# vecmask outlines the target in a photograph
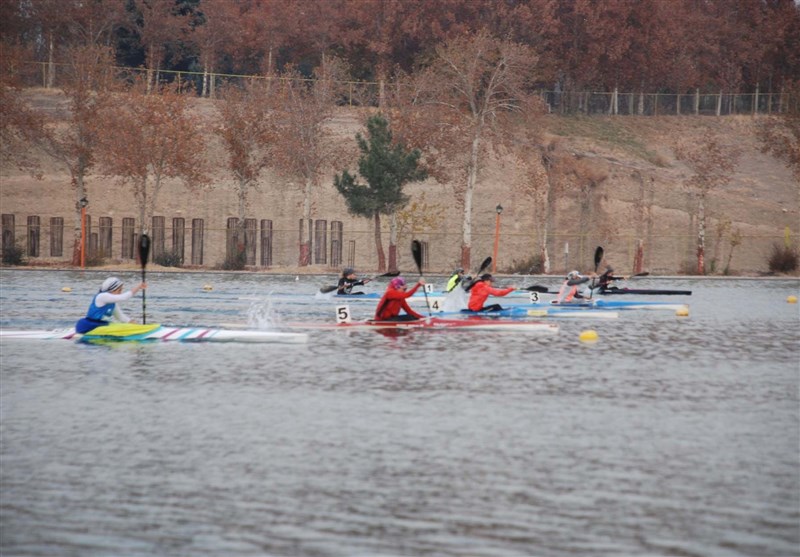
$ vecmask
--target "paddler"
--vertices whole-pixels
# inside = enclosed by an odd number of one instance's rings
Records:
[[[581,285],[588,283],[592,278],[588,276],[582,276],[576,269],[568,273],[566,278],[560,289],[556,298],[552,303],[569,303],[576,299],[581,299],[590,297],[588,292],[583,291],[585,287],[581,288]]]
[[[446,286],[446,292],[450,292],[454,290],[457,285],[462,281],[464,274],[464,268],[457,268],[449,279]]]
[[[505,296],[516,290],[516,286],[511,286],[503,289],[493,288],[492,286],[494,279],[492,275],[488,273],[480,276],[478,280],[474,282],[470,289],[470,296],[468,304],[468,309],[472,311],[499,311],[504,308],[499,304],[484,305],[489,296]]]
[[[108,277],[102,284],[99,291],[94,297],[91,302],[86,316],[77,322],[75,328],[77,333],[84,334],[96,328],[110,323],[112,317],[118,322],[129,323],[133,321],[121,310],[118,304],[131,298],[140,291],[146,289],[147,285],[143,282],[123,294],[123,282],[116,277]]]
[[[415,293],[419,287],[425,284],[422,278],[409,290],[406,290],[406,282],[404,278],[400,277],[395,277],[390,282],[386,290],[376,308],[374,319],[376,321],[412,321],[424,318],[424,316],[412,309],[408,304],[407,299]],[[406,313],[400,313],[402,309]]]
[[[353,287],[363,285],[371,281],[369,278],[359,279],[353,268],[345,268],[342,273],[342,276],[339,280],[337,287],[337,295],[354,295],[365,294],[362,292],[352,292]]]
[[[613,276],[614,270],[611,266],[607,266],[605,271],[598,277],[596,287],[601,293],[606,291],[612,281],[622,280],[626,280],[626,277],[622,276]]]

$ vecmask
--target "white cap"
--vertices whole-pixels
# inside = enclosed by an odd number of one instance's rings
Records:
[[[110,277],[105,279],[100,289],[100,292],[112,292],[117,289],[123,286],[123,282],[116,277]]]

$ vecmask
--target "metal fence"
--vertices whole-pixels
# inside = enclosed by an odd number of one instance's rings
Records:
[[[552,113],[568,115],[582,114],[591,115],[641,115],[645,116],[688,115],[772,114],[787,111],[789,99],[780,91],[762,91],[758,85],[750,90],[729,90],[703,91],[697,89],[680,92],[670,91],[642,92],[542,90],[538,92]],[[256,80],[279,80],[284,78],[276,76],[250,75],[163,70],[158,70],[156,79],[163,83],[179,81],[186,90],[193,89],[198,96],[214,96],[217,89],[222,86]],[[335,103],[344,106],[378,106],[383,86],[382,82],[358,81],[339,81],[339,95]],[[20,70],[20,76],[26,86],[58,87],[61,76],[66,74],[64,65],[41,62],[27,62]],[[116,71],[124,78],[149,71],[143,68],[115,67]]]

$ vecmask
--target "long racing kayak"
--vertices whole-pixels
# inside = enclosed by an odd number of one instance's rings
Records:
[[[687,295],[687,296],[692,294],[692,290],[672,290],[650,289],[635,289],[611,287],[598,293],[601,295],[636,294],[641,295]]]
[[[166,341],[205,342],[277,343],[307,343],[308,335],[303,333],[255,330],[235,330],[199,327],[178,327],[157,325],[143,325],[119,323],[114,323],[94,330],[87,334],[78,334],[74,328],[47,331],[43,330],[16,330],[0,329],[0,339],[49,340],[55,339],[74,340],[85,342],[116,342],[120,341],[135,342]]]
[[[559,328],[556,324],[528,321],[477,318],[449,319],[433,317],[412,321],[377,321],[373,320],[332,323],[297,322],[286,325],[293,329],[326,330],[359,330],[382,329],[435,330],[471,330],[512,331],[531,333],[557,333]]]
[[[541,318],[565,318],[598,319],[614,319],[619,317],[619,312],[599,309],[590,311],[586,311],[587,308],[566,308],[554,306],[553,307],[531,308],[526,305],[518,305],[503,308],[497,311],[473,311],[466,309],[456,312],[443,312],[438,315],[458,315],[470,317],[499,318],[497,317],[516,318],[532,317]]]

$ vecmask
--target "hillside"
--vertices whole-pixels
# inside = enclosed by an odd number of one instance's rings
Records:
[[[676,162],[672,149],[677,139],[699,138],[709,126],[743,152],[731,184],[712,192],[708,201],[707,262],[716,256],[718,273],[729,256],[732,231],[742,235],[741,244],[735,246],[730,268],[732,274],[757,274],[767,271],[766,259],[774,244],[783,244],[786,226],[790,228],[795,247],[800,229],[800,189],[785,164],[760,152],[753,118],[744,116],[714,117],[546,117],[542,123],[550,136],[559,138],[565,151],[588,161],[606,176],[595,192],[601,201],[592,214],[593,229],[587,237],[578,236],[579,210],[574,196],[561,200],[555,219],[556,235],[552,256],[555,274],[568,267],[587,268],[595,245],[604,245],[608,261],[623,271],[631,266],[637,238],[645,240],[645,266],[655,274],[691,273],[696,240],[684,183],[689,171]],[[495,205],[502,205],[498,272],[511,271],[532,258],[536,250],[535,202],[525,192],[528,179],[510,156],[490,163],[479,179],[473,211],[473,264],[492,254],[496,220]],[[17,240],[25,240],[27,217],[38,214],[42,224],[42,257],[32,261],[52,262],[47,249],[49,217],[64,217],[66,240],[71,234],[75,203],[68,175],[49,161],[43,165],[45,175],[41,181],[9,168],[1,169],[0,200],[3,214],[15,214]],[[221,153],[213,141],[209,141],[209,156],[218,169],[211,186],[189,193],[181,183],[167,183],[157,203],[168,224],[177,217],[186,219],[187,251],[191,242],[190,222],[194,219],[205,219],[205,267],[211,268],[223,261],[226,220],[236,215],[237,202],[221,164]],[[248,217],[273,221],[272,272],[295,272],[302,185],[266,174],[258,190],[251,193]],[[438,215],[430,229],[414,231],[414,236],[429,242],[428,268],[434,272],[447,272],[456,265],[460,255],[462,210],[453,202],[453,184],[438,185],[431,180],[407,189],[430,215]],[[350,218],[343,202],[332,186],[333,168],[314,195],[314,218],[324,220],[327,231],[332,220],[343,222],[343,264],[353,264],[366,273],[376,267],[371,220]],[[89,182],[90,213],[95,227],[99,216],[113,218],[115,240],[118,244],[122,217],[136,217],[131,191],[107,177],[92,176]],[[341,108],[332,123],[335,141],[352,141],[367,113],[357,109]],[[30,102],[46,110],[59,100],[47,90],[33,90]],[[401,269],[411,269],[414,265],[404,247],[412,240],[408,230],[398,239]],[[310,272],[330,272],[330,248],[326,246],[326,262],[311,266]],[[104,262],[115,266],[124,263],[115,244],[112,256]],[[213,110],[210,100],[197,100],[200,115]],[[718,223],[730,220],[730,228],[720,237]],[[648,209],[649,219],[642,220],[636,203]],[[355,170],[356,159],[341,164]],[[388,245],[388,219],[383,239]],[[569,242],[568,260],[563,245]]]

